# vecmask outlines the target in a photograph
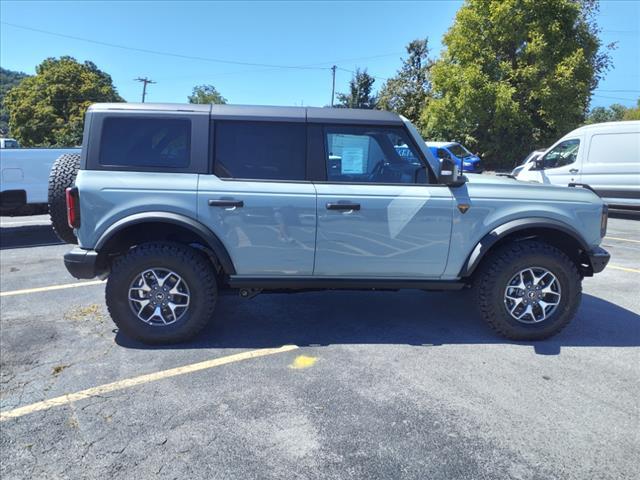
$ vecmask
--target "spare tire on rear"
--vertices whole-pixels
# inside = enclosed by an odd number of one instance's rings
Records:
[[[72,229],[68,224],[67,216],[66,189],[73,186],[80,164],[80,154],[63,154],[55,160],[51,169],[48,188],[48,204],[49,212],[53,229],[57,236],[66,243],[77,244],[77,239]]]

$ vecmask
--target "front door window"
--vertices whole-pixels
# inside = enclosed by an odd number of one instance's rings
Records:
[[[345,127],[331,127],[326,129],[326,157],[327,177],[328,182],[347,183],[378,183],[387,184],[416,183],[417,172],[424,169],[417,153],[402,129],[389,128]]]
[[[547,169],[552,169],[561,167],[572,164],[576,161],[580,143],[579,139],[570,139],[572,140],[567,140],[560,143],[551,149],[543,158],[544,168]]]

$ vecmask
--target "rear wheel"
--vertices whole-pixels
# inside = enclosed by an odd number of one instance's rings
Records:
[[[67,216],[66,189],[73,186],[79,168],[80,160],[80,154],[64,154],[55,160],[49,175],[48,198],[48,204],[49,212],[53,229],[57,236],[66,243],[77,244],[77,239],[72,228],[68,225]]]
[[[106,303],[112,318],[121,331],[130,337],[148,344],[168,344],[186,341],[192,338],[203,329],[212,317],[217,297],[217,288],[215,272],[209,260],[197,250],[187,246],[163,242],[143,244],[134,248],[114,262],[106,287]]]
[[[545,243],[536,241],[523,241],[508,244],[502,247],[484,262],[476,278],[476,290],[478,302],[482,316],[500,335],[513,340],[541,340],[556,334],[564,328],[575,315],[581,300],[581,278],[574,263],[566,254],[554,247]]]

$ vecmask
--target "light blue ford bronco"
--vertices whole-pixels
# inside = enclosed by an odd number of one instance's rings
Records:
[[[50,180],[50,208],[54,227],[63,240],[79,244],[64,257],[67,269],[75,278],[107,278],[106,302],[113,320],[124,334],[147,343],[182,342],[194,336],[213,318],[216,301],[220,292],[236,292],[245,299],[266,292],[294,292],[323,289],[391,290],[406,289],[451,290],[475,287],[480,314],[500,334],[513,340],[540,340],[559,332],[575,315],[580,303],[582,278],[604,270],[610,255],[598,246],[606,232],[607,210],[600,198],[587,188],[570,188],[528,183],[485,175],[461,175],[450,159],[435,159],[413,124],[393,113],[367,110],[210,105],[94,104],[86,115],[82,155],[65,155],[55,163]]]

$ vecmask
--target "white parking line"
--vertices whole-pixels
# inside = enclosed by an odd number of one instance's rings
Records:
[[[611,240],[629,242],[636,243],[640,243],[640,240],[629,239],[618,237],[616,237],[606,236],[605,239],[609,239]]]
[[[287,345],[277,348],[268,348],[248,351],[201,362],[130,378],[90,388],[74,393],[64,395],[6,411],[0,412],[0,422],[13,418],[20,417],[35,412],[44,410],[115,391],[159,380],[212,368],[249,359],[291,351],[300,348],[295,345]]]
[[[65,289],[69,288],[73,288],[96,285],[105,283],[105,280],[97,280],[93,281],[63,284],[49,286],[33,288],[9,291],[4,292],[0,292],[0,297],[19,295],[51,291]]]

